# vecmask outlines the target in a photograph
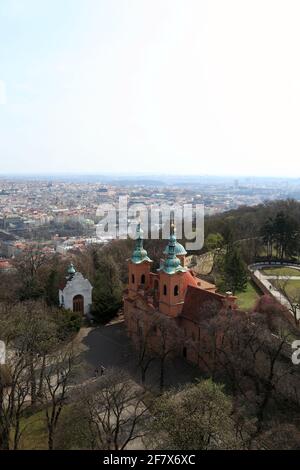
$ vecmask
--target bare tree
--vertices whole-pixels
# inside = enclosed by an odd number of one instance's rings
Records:
[[[220,449],[234,449],[243,447],[243,442],[236,435],[234,422],[232,418],[232,405],[231,400],[223,391],[223,386],[215,383],[210,379],[192,385],[188,385],[174,393],[174,391],[165,393],[156,400],[151,410],[153,414],[153,419],[149,421],[151,431],[149,440],[152,448],[164,449],[197,450]]]
[[[300,314],[300,289],[295,291],[290,290],[289,287],[288,280],[279,280],[279,277],[276,281],[276,286],[285,298],[287,301],[287,305],[289,312],[293,315],[294,321],[296,326],[299,326]]]
[[[30,279],[34,278],[37,274],[40,267],[47,263],[47,255],[44,253],[39,245],[35,243],[31,245],[26,247],[26,249],[22,251],[22,253],[16,258],[15,263],[16,267],[22,272],[24,277]]]
[[[146,378],[146,374],[152,362],[154,361],[155,357],[152,344],[155,331],[154,330],[154,326],[152,321],[144,322],[141,326],[141,319],[139,314],[133,314],[130,324],[132,328],[130,329],[129,333],[133,340],[135,348],[137,352],[137,366],[141,373],[141,378],[142,384],[145,384]]]
[[[74,361],[74,355],[72,347],[65,350],[54,353],[51,356],[47,357],[47,365],[45,373],[44,372],[42,395],[40,399],[44,405],[48,434],[48,447],[50,451],[54,448],[54,442],[55,434],[60,416],[63,408],[66,404],[68,387],[71,383]]]
[[[216,354],[215,360],[219,371],[230,379],[233,395],[237,403],[243,402],[254,411],[256,419],[256,432],[252,435],[255,439],[263,430],[266,416],[266,412],[271,401],[281,396],[291,398],[293,381],[295,369],[290,358],[291,352],[287,339],[289,334],[282,328],[278,328],[281,334],[274,334],[267,327],[267,319],[259,314],[233,313],[219,318],[215,324],[215,335],[219,330],[219,336],[217,341]]]
[[[5,323],[7,346],[16,351],[21,355],[26,355],[28,371],[30,376],[30,396],[31,404],[34,405],[37,400],[37,396],[41,393],[41,389],[46,362],[46,355],[57,345],[57,326],[53,318],[51,309],[47,307],[44,302],[36,301],[26,301],[10,307],[6,313],[5,317],[2,317],[2,324]]]
[[[144,390],[137,386],[124,371],[113,369],[109,369],[97,382],[93,387],[83,386],[80,392],[80,405],[84,411],[84,418],[90,433],[90,439],[91,445],[94,449],[115,450],[122,450],[126,449],[129,443],[143,437],[146,431],[145,423],[148,413],[148,409],[144,402],[145,396]]]
[[[0,411],[1,417],[0,429],[2,446],[7,447],[12,445],[14,449],[18,448],[21,436],[25,429],[21,423],[26,409],[36,404],[37,398],[41,393],[44,376],[47,355],[57,343],[56,338],[57,326],[51,317],[50,312],[42,302],[31,301],[8,306],[8,305],[1,306],[0,317],[0,325],[1,337],[5,341],[7,353],[6,368],[9,381],[1,380],[0,391]],[[8,441],[12,436],[12,443]]]
[[[146,374],[152,362],[157,358],[159,362],[159,387],[161,392],[163,391],[165,382],[165,371],[167,360],[171,357],[175,357],[183,347],[184,341],[184,337],[182,332],[178,327],[175,319],[166,316],[158,312],[150,312],[152,313],[142,318],[137,314],[133,316],[130,323],[131,327],[130,333],[137,351],[138,357],[138,367],[141,372],[142,383],[144,384],[146,379]]]
[[[46,255],[38,244],[34,243],[29,246],[19,255],[15,258],[14,263],[17,273],[17,277],[20,283],[19,296],[19,300],[34,299],[42,296],[44,289],[41,281],[40,272],[42,267],[47,265],[49,256]]]
[[[21,436],[25,429],[21,424],[21,420],[24,415],[24,411],[28,405],[30,388],[29,357],[25,350],[11,352],[8,356],[6,364],[1,366],[0,375],[0,449],[18,449]]]
[[[175,320],[159,313],[157,313],[152,315],[152,322],[151,327],[154,331],[153,346],[153,350],[159,360],[160,366],[160,374],[159,385],[161,393],[163,391],[165,383],[165,372],[166,362],[169,357],[178,355],[179,352],[182,348],[185,341],[182,331],[178,327]]]

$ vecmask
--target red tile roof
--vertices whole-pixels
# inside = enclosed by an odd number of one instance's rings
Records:
[[[211,291],[208,291],[197,286],[189,285],[186,292],[183,308],[180,317],[184,317],[194,321],[200,321],[205,315],[205,311],[217,309],[218,311],[224,307],[225,296]]]
[[[198,281],[196,277],[194,276],[193,276],[192,272],[188,271],[182,274],[182,286],[184,290],[185,291],[188,287],[189,286],[196,286],[198,285]]]
[[[12,265],[10,261],[6,260],[0,260],[0,270],[12,269]]]

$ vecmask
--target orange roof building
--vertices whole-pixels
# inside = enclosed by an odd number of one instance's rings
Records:
[[[156,312],[155,318],[164,317],[171,318],[182,331],[187,340],[199,335],[199,325],[209,311],[225,312],[229,309],[236,309],[236,297],[229,293],[225,295],[219,294],[215,285],[196,277],[195,273],[187,267],[185,258],[186,252],[183,246],[177,242],[173,227],[168,244],[164,252],[165,258],[163,259],[157,273],[151,271],[152,262],[143,246],[142,230],[139,223],[137,227],[135,250],[128,264],[129,279],[124,298],[124,315],[128,333],[134,340],[137,333]],[[197,357],[184,346],[182,352],[183,356],[192,361],[197,363]]]

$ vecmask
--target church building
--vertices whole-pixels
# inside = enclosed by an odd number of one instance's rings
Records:
[[[59,288],[59,303],[60,307],[70,310],[74,312],[79,312],[85,315],[89,315],[91,310],[92,302],[92,286],[88,279],[84,278],[80,272],[77,272],[73,264],[68,267],[67,275],[64,281]]]
[[[143,233],[139,223],[137,227],[135,246],[132,256],[128,263],[128,269],[129,279],[124,298],[124,315],[128,333],[134,342],[137,335],[142,335],[141,329],[146,329],[151,318],[158,318],[164,316],[172,319],[181,332],[186,341],[181,353],[189,361],[198,364],[198,357],[193,348],[188,347],[188,340],[199,339],[200,335],[200,323],[208,309],[220,312],[225,312],[229,309],[237,309],[236,298],[229,292],[225,295],[219,294],[215,285],[197,277],[193,271],[187,267],[186,258],[186,250],[176,239],[174,225],[172,227],[169,241],[164,251],[164,257],[157,272],[151,272],[152,262],[143,246]]]

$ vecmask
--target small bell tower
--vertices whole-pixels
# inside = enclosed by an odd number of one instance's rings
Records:
[[[147,290],[150,286],[150,273],[152,260],[148,256],[146,251],[143,246],[143,231],[139,222],[136,229],[136,236],[135,247],[130,260],[128,264],[128,291],[129,297],[134,297],[137,292],[142,289]]]
[[[185,292],[183,288],[183,274],[187,272],[187,268],[183,266],[180,259],[176,255],[176,237],[174,223],[171,226],[171,232],[169,242],[165,251],[166,258],[159,269],[160,281],[159,304],[159,310],[166,315],[176,317],[181,311],[184,299]]]

